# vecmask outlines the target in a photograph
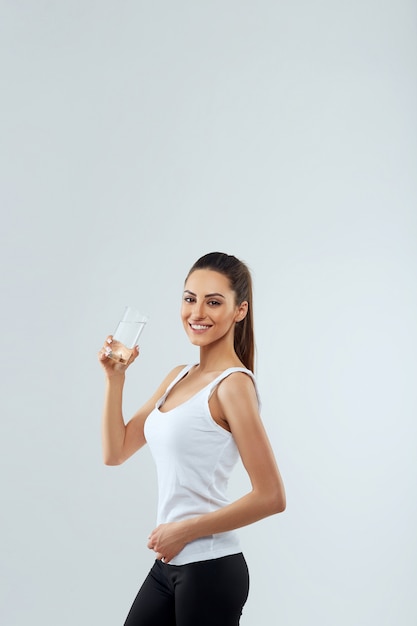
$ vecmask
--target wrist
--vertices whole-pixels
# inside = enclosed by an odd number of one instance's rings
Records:
[[[125,372],[113,372],[106,375],[106,383],[108,387],[116,388],[119,387],[123,388],[125,380]]]
[[[187,543],[195,540],[199,538],[200,536],[198,529],[199,527],[198,523],[199,517],[193,517],[183,521],[184,527],[184,532],[186,537]]]

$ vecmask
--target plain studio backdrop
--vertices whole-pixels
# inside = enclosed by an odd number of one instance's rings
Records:
[[[141,356],[127,374],[124,410],[127,418],[143,403],[173,366],[198,360],[198,351],[187,342],[179,317],[183,279],[196,257],[218,249],[246,260],[254,276],[257,367],[263,417],[286,484],[287,511],[239,531],[251,574],[251,589],[241,626],[416,626],[416,508],[417,196],[417,4],[412,0],[228,1],[0,0],[1,121],[0,162],[2,224],[1,307],[2,349],[0,622],[6,626],[120,626],[153,559],[145,541],[156,520],[156,477],[152,459],[146,447],[121,467],[104,467],[101,456],[100,427],[104,380],[96,354],[128,303],[151,317],[141,340]],[[243,467],[238,464],[230,486],[231,498],[250,488]]]

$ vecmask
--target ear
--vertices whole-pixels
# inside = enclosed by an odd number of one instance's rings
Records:
[[[248,301],[244,301],[238,306],[237,313],[235,318],[235,322],[239,322],[243,320],[246,316],[248,311]]]

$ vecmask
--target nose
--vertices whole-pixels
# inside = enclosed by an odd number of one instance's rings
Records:
[[[192,318],[201,320],[205,317],[204,308],[204,304],[203,302],[199,302],[195,301],[193,305],[192,312]]]

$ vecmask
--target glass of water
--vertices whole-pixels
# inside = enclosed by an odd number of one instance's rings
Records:
[[[107,356],[113,360],[123,364],[127,363],[148,320],[147,316],[141,313],[136,309],[130,306],[127,306],[121,319],[113,335],[113,339],[107,351]]]

